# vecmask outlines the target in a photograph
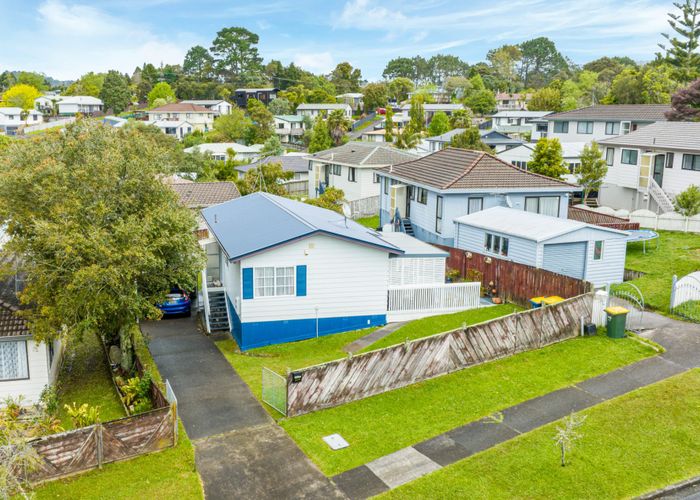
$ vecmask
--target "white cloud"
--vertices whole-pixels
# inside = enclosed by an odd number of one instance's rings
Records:
[[[391,31],[396,26],[400,26],[407,21],[406,16],[399,11],[379,6],[377,1],[363,0],[350,0],[345,5],[339,17],[334,23],[336,27],[351,28],[356,28],[368,30],[378,29]]]
[[[334,69],[335,65],[333,55],[329,52],[314,53],[306,52],[304,53],[295,53],[293,60],[294,64],[315,73],[328,73]]]

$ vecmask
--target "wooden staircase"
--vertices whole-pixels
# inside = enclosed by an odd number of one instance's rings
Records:
[[[409,218],[406,218],[402,219],[402,225],[405,233],[413,237],[415,237],[415,233]]]
[[[209,291],[209,326],[211,331],[230,331],[230,324],[226,299],[226,295],[225,291]]]

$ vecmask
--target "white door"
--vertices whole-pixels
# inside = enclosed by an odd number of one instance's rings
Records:
[[[390,186],[390,194],[391,206],[390,217],[394,217],[397,207],[401,218],[406,218],[405,208],[406,210],[406,195],[407,189],[406,185],[401,184],[398,184]]]

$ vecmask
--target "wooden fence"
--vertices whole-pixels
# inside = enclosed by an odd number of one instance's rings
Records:
[[[349,206],[350,206],[351,216],[354,219],[373,216],[379,213],[380,196],[373,196],[371,197],[359,199],[348,202]]]
[[[488,361],[537,348],[576,336],[580,331],[581,318],[591,319],[593,294],[586,294],[565,301],[555,305],[514,314],[484,323],[363,354],[292,372],[287,377],[287,416],[296,416],[317,410],[336,406],[413,384],[428,379]]]
[[[299,195],[308,196],[308,180],[291,180],[283,183],[283,185],[287,193],[291,195]]]
[[[442,283],[438,284],[390,286],[388,290],[388,299],[387,322],[406,321],[431,315],[444,314],[479,307],[481,292],[481,282],[471,283]]]
[[[473,270],[482,274],[482,284],[488,288],[490,283],[494,283],[498,296],[510,302],[529,307],[531,297],[557,295],[565,298],[569,298],[584,294],[592,290],[592,285],[584,281],[538,268],[492,257],[451,247],[435,245],[450,253],[446,264],[448,268],[460,270],[461,275],[470,278],[468,271]]]
[[[640,226],[639,222],[633,222],[627,219],[603,213],[597,212],[593,210],[579,207],[570,206],[568,209],[568,218],[574,220],[603,227],[625,231],[630,230],[638,230]]]

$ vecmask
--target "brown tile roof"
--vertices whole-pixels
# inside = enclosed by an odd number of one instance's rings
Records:
[[[419,159],[382,168],[377,170],[402,179],[434,187],[441,190],[458,189],[537,188],[560,188],[564,190],[573,190],[577,187],[565,182],[522,170],[491,155],[484,152],[449,147]]]
[[[8,275],[4,274],[0,280],[0,337],[10,337],[15,336],[30,335],[30,333],[25,320],[17,315],[20,308],[19,300],[16,292],[17,286],[17,274],[12,274]],[[0,265],[3,271],[10,270],[15,267],[15,259],[6,255],[0,255]]]
[[[355,141],[336,147],[313,154],[310,159],[315,159],[361,166],[368,166],[375,165],[379,166],[396,164],[417,158],[417,155],[404,151],[398,149],[388,144],[384,145],[373,143],[365,143]]]
[[[148,111],[151,112],[185,112],[208,113],[214,113],[214,111],[209,109],[202,106],[197,105],[189,103],[171,103]]]
[[[172,184],[171,187],[178,195],[182,204],[191,208],[199,208],[206,207],[222,203],[240,197],[240,194],[236,186],[233,182],[225,182],[208,182],[180,183]]]

